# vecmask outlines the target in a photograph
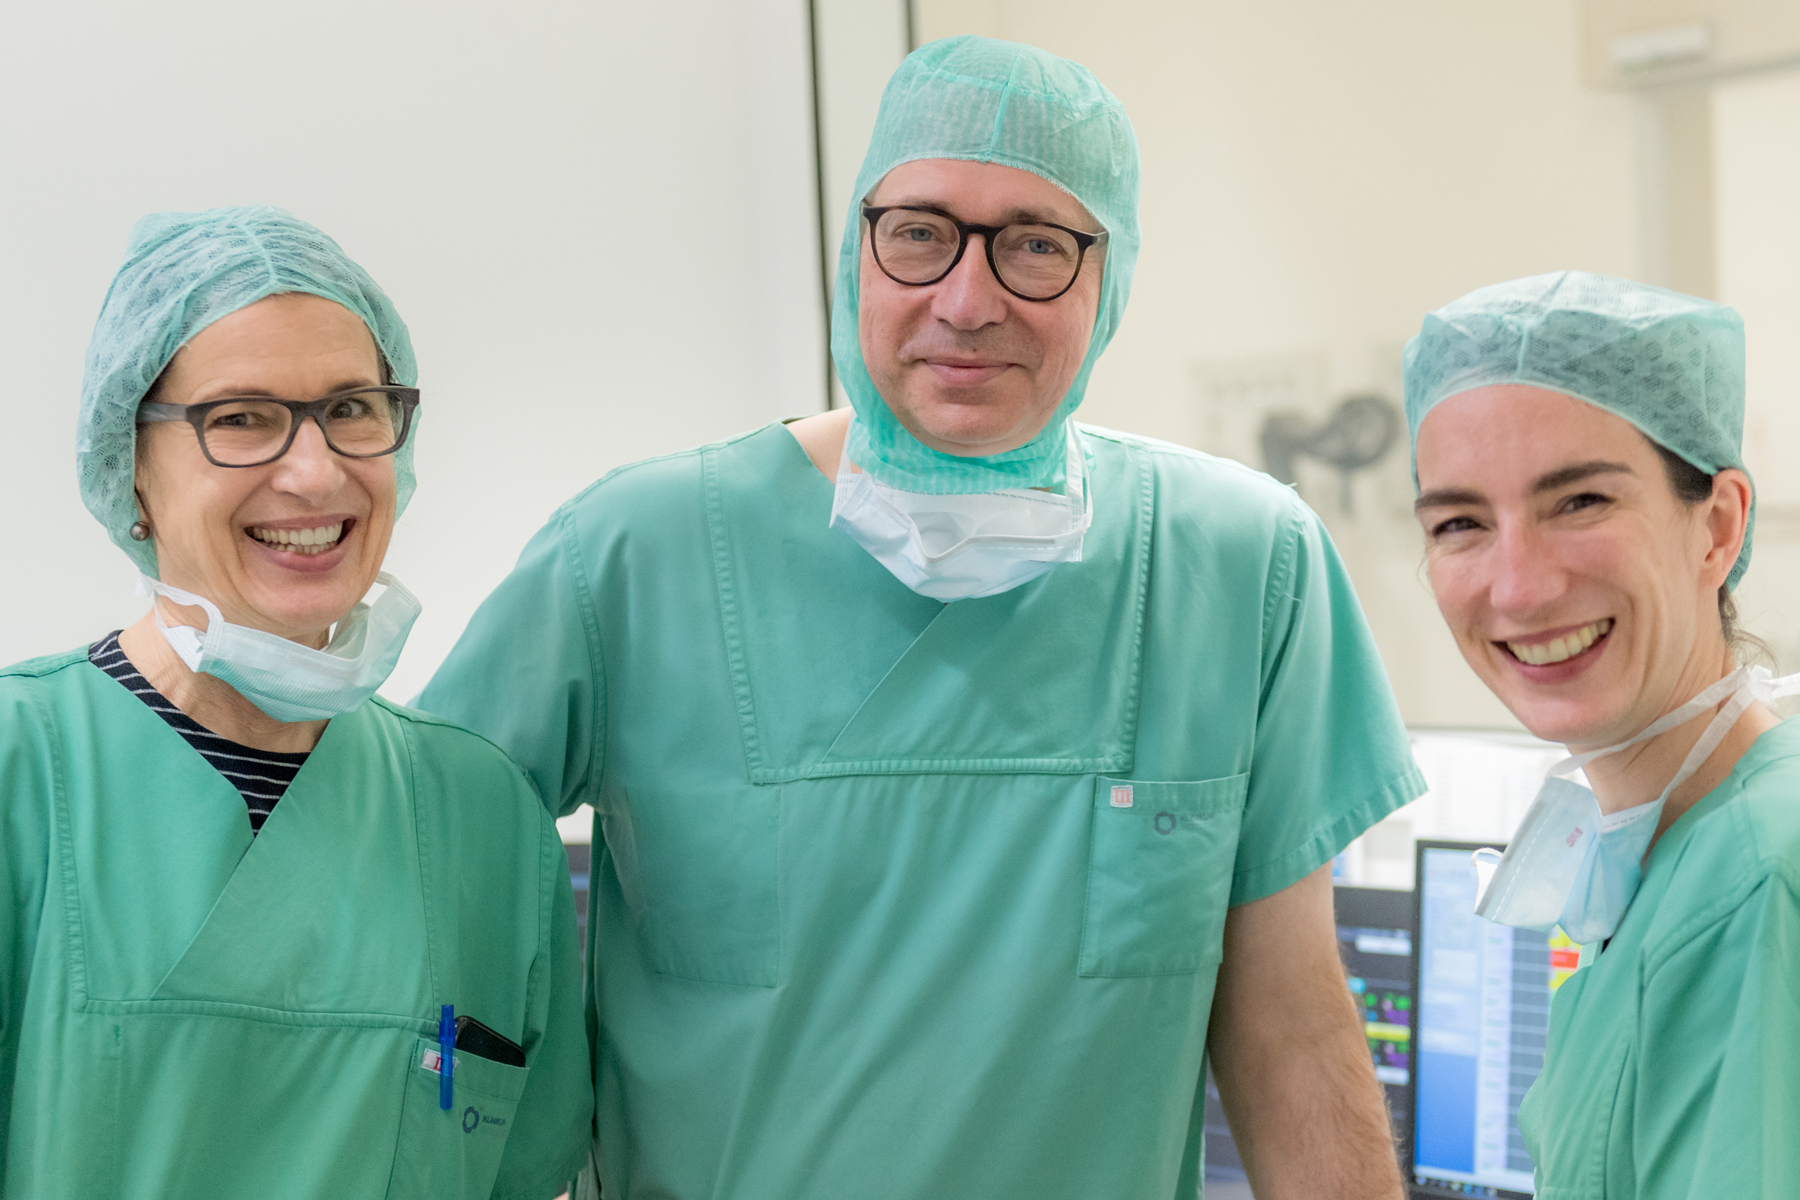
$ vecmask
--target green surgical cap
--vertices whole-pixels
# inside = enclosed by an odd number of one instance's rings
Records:
[[[178,350],[208,325],[267,296],[302,292],[334,301],[359,316],[367,325],[397,384],[414,386],[418,373],[408,331],[384,291],[323,232],[276,207],[247,206],[214,209],[199,213],[153,213],[139,220],[130,233],[125,258],[103,302],[86,357],[77,442],[77,467],[83,502],[143,573],[158,577],[153,541],[134,542],[128,532],[137,517],[134,483],[137,406]],[[395,456],[398,512],[403,511],[415,488],[412,438]]]
[[[1745,347],[1741,317],[1729,306],[1629,281],[1577,271],[1531,277],[1480,289],[1426,316],[1421,331],[1404,348],[1405,407],[1415,446],[1421,421],[1440,401],[1480,387],[1519,383],[1558,392],[1597,406],[1630,422],[1654,442],[1710,476],[1730,467],[1742,470]],[[1727,580],[1734,589],[1749,564],[1754,523],[1754,499],[1743,546]]]
[[[1030,46],[965,35],[929,43],[908,55],[887,85],[846,221],[834,293],[831,346],[838,375],[859,418],[847,452],[856,463],[888,485],[929,493],[963,493],[1059,485],[1064,473],[1068,419],[1082,399],[1093,366],[1114,335],[1126,305],[1140,240],[1138,220],[1139,160],[1135,136],[1120,102],[1084,67]],[[858,323],[862,204],[884,177],[898,165],[922,159],[955,159],[1002,164],[1035,173],[1077,198],[1108,232],[1097,318],[1085,359],[1053,418],[1033,441],[1012,451],[979,458],[944,454],[919,442],[895,418],[869,376],[861,351]]]

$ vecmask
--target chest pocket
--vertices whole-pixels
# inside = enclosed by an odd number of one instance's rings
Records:
[[[426,1064],[436,1062],[437,1043],[420,1037],[412,1048],[393,1170],[387,1193],[388,1200],[486,1200],[492,1193],[528,1070],[457,1052],[453,1073],[453,1105],[447,1111],[440,1106],[439,1073]]]
[[[1093,811],[1086,909],[1079,960],[1079,974],[1091,977],[1135,977],[1192,973],[1221,959],[1223,922],[1230,889],[1248,774],[1194,782],[1140,781],[1097,777]]]

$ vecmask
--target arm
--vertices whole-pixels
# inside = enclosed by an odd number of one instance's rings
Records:
[[[481,605],[447,658],[414,705],[488,737],[525,767],[545,806],[554,814],[565,815],[592,798],[598,780],[605,698],[598,662],[598,635],[588,602],[587,583],[573,554],[573,533],[561,511],[527,545],[513,571]]]
[[[1209,1053],[1225,1110],[1255,1195],[1261,1200],[1302,1200],[1325,1195],[1343,1200],[1394,1200],[1402,1195],[1398,1164],[1385,1104],[1338,956],[1329,865],[1278,892],[1229,910],[1209,1034]]]

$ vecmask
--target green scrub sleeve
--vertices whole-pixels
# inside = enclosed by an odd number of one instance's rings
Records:
[[[1793,1196],[1800,1174],[1800,899],[1793,878],[1778,872],[1763,881],[1743,904],[1697,932],[1661,963],[1646,966],[1640,1020],[1634,1160],[1638,1200],[1774,1200]]]
[[[46,884],[49,844],[48,813],[51,795],[51,752],[44,724],[26,692],[26,679],[0,675],[0,1182],[5,1178],[12,1103],[28,979]]]
[[[524,1046],[529,1070],[492,1193],[494,1200],[546,1200],[559,1195],[584,1165],[593,1134],[593,1091],[582,994],[584,976],[566,852],[547,814],[541,842],[540,901],[551,912],[530,978],[531,1026],[538,1034]]]
[[[605,701],[598,632],[592,621],[588,587],[572,544],[574,533],[565,511],[559,513],[526,546],[514,570],[481,605],[446,660],[413,705],[480,733],[503,748],[527,770],[545,806],[562,816],[592,798],[600,778]]]
[[[1289,886],[1326,864],[1362,831],[1425,791],[1389,684],[1344,566],[1317,516],[1296,501],[1268,582],[1263,618],[1262,692],[1230,902],[1234,906],[1268,896]]]

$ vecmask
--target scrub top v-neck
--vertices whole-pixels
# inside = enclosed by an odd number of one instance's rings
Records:
[[[563,810],[588,800],[598,813],[590,927],[600,1171],[608,1197],[818,1198],[978,1195],[991,1200],[1191,1197],[1198,1184],[1204,1040],[1227,907],[1279,891],[1319,867],[1361,830],[1423,790],[1347,577],[1315,517],[1286,489],[1240,466],[1159,443],[1087,429],[1095,514],[1082,557],[1005,594],[945,604],[914,594],[829,521],[832,490],[788,431],[776,424],[741,438],[617,471],[563,507],[479,613],[419,703],[493,737],[528,768],[546,801]]]
[[[241,794],[157,714],[87,660],[85,649],[0,670],[0,1193],[51,1200],[69,1197],[548,1197],[578,1164],[591,1109],[566,858],[523,773],[491,745],[440,720],[374,700],[332,720],[260,833],[253,837]],[[440,1003],[453,1004],[526,1048],[526,1069],[459,1054],[452,1111],[439,1107],[438,1076],[426,1068]]]

